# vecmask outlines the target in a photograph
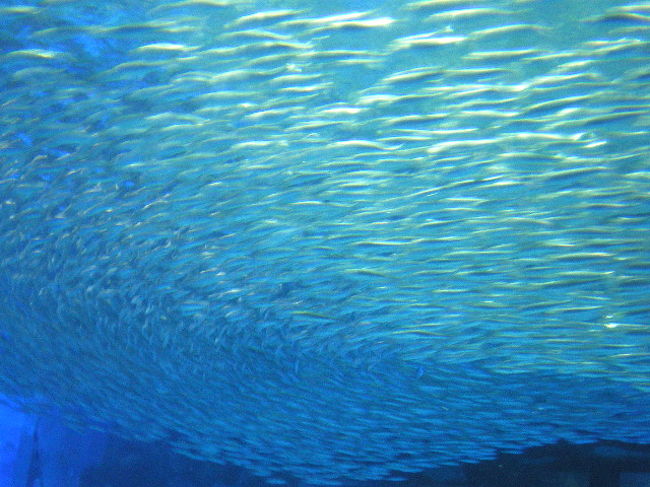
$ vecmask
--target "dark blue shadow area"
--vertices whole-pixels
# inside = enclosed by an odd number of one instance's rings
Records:
[[[271,485],[241,468],[194,460],[175,453],[163,444],[128,441],[111,435],[88,431],[82,433],[68,429],[55,419],[29,417],[4,410],[1,427],[5,432],[22,416],[23,436],[12,438],[18,454],[9,459],[6,443],[13,441],[4,434],[0,475],[0,486],[23,487],[264,487]],[[644,487],[650,479],[650,446],[611,441],[601,441],[580,446],[563,441],[549,446],[531,448],[520,454],[499,454],[495,460],[457,466],[442,467],[411,474],[395,476],[393,481],[349,482],[343,485],[365,487],[520,487]],[[289,487],[298,487],[301,483],[294,479],[286,478]]]
[[[268,480],[253,475],[243,468],[192,459],[177,453],[161,442],[144,442],[127,440],[111,434],[92,430],[71,430],[59,418],[30,415],[5,406],[0,409],[0,487],[266,487],[281,484],[293,487],[309,485],[291,477]],[[385,481],[343,482],[346,487],[622,487],[646,487],[650,481],[650,445],[601,440],[578,445],[562,440],[550,445],[529,448],[518,454],[497,452],[494,459],[440,467],[416,473],[396,473]]]

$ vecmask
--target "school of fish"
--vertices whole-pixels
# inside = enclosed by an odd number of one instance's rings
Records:
[[[294,477],[319,485],[399,476],[439,466],[474,461],[555,441],[587,442],[603,438],[647,443],[650,432],[650,62],[650,3],[604,0],[565,2],[558,0],[333,0],[328,2],[287,0],[4,0],[0,8],[0,391],[34,411],[57,411],[74,424],[109,430],[135,439],[164,441],[187,456],[243,466],[277,484]]]

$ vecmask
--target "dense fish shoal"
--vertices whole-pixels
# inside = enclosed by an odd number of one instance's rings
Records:
[[[165,441],[187,456],[243,466],[278,483],[289,475],[323,486],[351,479],[367,480],[481,459],[563,439],[577,443],[605,439],[648,443],[650,382],[650,5],[641,2],[477,1],[462,0],[297,2],[217,0],[146,1],[29,0],[0,6],[0,389],[35,411],[57,410],[73,424],[110,430],[131,438]]]

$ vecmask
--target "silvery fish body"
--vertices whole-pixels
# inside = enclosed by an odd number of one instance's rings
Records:
[[[95,426],[133,438],[164,441],[188,456],[241,465],[265,477],[291,475],[316,484],[374,478],[484,458],[562,439],[580,443],[601,438],[648,441],[650,388],[650,6],[605,0],[591,2],[434,0],[361,2],[196,0],[154,1],[29,0],[0,6],[0,389],[36,411],[55,407],[75,424]]]

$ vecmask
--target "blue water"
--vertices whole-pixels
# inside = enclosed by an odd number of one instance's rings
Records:
[[[295,2],[215,0],[113,2],[45,0],[0,5],[0,391],[26,413],[56,417],[64,424],[107,432],[128,441],[153,441],[193,460],[234,466],[270,482],[296,481],[320,485],[382,480],[481,461],[543,445],[603,442],[649,443],[650,302],[649,7],[643,3],[445,0],[356,2]]]

